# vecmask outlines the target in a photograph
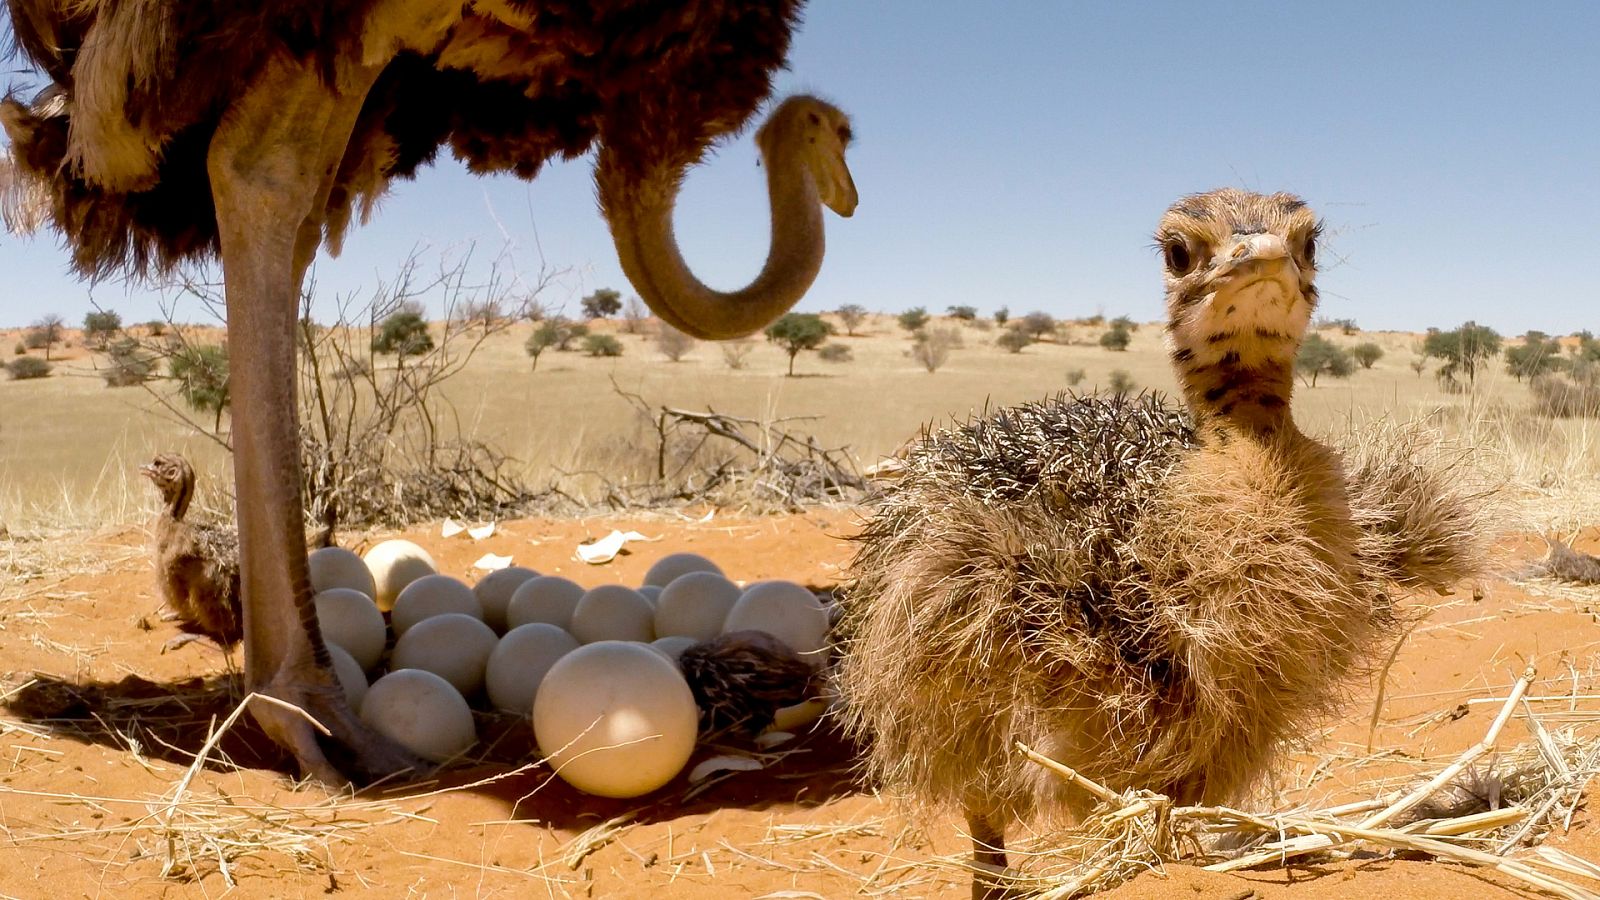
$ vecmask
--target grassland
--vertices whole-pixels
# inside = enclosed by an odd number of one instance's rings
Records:
[[[795,425],[828,446],[845,447],[864,466],[892,452],[926,425],[1064,390],[1070,369],[1085,372],[1079,391],[1107,383],[1115,369],[1126,371],[1138,387],[1170,392],[1175,387],[1156,325],[1140,326],[1127,352],[1108,351],[1096,343],[1100,327],[1069,326],[1058,339],[1011,354],[993,345],[997,331],[959,324],[966,344],[933,374],[910,358],[908,337],[889,316],[870,319],[858,336],[832,339],[851,347],[852,361],[832,364],[803,352],[791,379],[783,351],[769,343],[756,343],[743,370],[730,369],[718,345],[699,344],[680,362],[669,362],[646,335],[619,335],[626,348],[621,358],[591,358],[575,352],[546,352],[535,371],[522,347],[530,326],[523,324],[488,339],[470,365],[443,389],[466,434],[511,455],[517,472],[535,486],[589,472],[620,480],[642,476],[653,451],[654,433],[611,383],[657,404],[761,418],[815,417]],[[107,389],[95,371],[102,362],[74,343],[50,378],[0,382],[0,520],[13,532],[125,522],[143,516],[151,503],[135,469],[157,451],[176,450],[191,455],[214,480],[224,473],[225,455],[210,437],[178,421],[149,393],[139,388]],[[1498,363],[1466,394],[1446,394],[1430,374],[1412,371],[1419,336],[1401,333],[1327,333],[1336,343],[1377,342],[1386,353],[1371,369],[1296,390],[1296,419],[1310,432],[1328,435],[1379,418],[1431,421],[1446,436],[1475,447],[1491,475],[1515,485],[1536,505],[1534,527],[1570,527],[1589,514],[1591,489],[1600,473],[1600,426],[1589,420],[1552,421],[1532,415],[1527,389],[1503,373]],[[0,334],[0,347],[14,344],[14,334]]]

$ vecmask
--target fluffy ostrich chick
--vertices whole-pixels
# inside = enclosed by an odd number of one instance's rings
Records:
[[[140,470],[156,487],[165,506],[154,527],[154,553],[159,586],[169,609],[187,633],[169,642],[163,650],[175,649],[203,634],[225,648],[236,644],[243,636],[237,535],[232,529],[187,521],[186,515],[195,490],[195,472],[186,459],[175,454],[161,454]]]
[[[1389,641],[1396,618],[1385,589],[1446,586],[1476,570],[1478,512],[1452,472],[1425,464],[1420,440],[1369,441],[1343,455],[1301,433],[1290,415],[1293,360],[1314,308],[1318,220],[1299,198],[1226,189],[1184,198],[1168,210],[1156,234],[1165,269],[1168,346],[1188,410],[1170,408],[1154,397],[1069,397],[1015,408],[924,437],[906,452],[903,473],[885,492],[862,535],[844,599],[839,680],[846,727],[865,741],[870,774],[923,809],[963,810],[976,848],[975,896],[999,895],[1007,824],[1044,815],[1082,814],[1092,799],[1020,756],[1021,741],[1112,787],[1158,790],[1180,803],[1219,802],[1242,793],[1265,771],[1276,748],[1331,708],[1349,677]]]

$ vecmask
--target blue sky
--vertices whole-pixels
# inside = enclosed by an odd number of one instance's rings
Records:
[[[1324,217],[1332,236],[1324,245],[1323,315],[1355,318],[1363,327],[1417,329],[1475,319],[1509,333],[1600,328],[1595,282],[1600,191],[1600,3],[1084,3],[813,0],[779,89],[821,92],[853,114],[858,140],[849,157],[862,198],[854,219],[828,218],[828,261],[802,309],[822,310],[851,302],[882,310],[967,304],[1085,316],[1098,310],[1152,320],[1160,315],[1158,270],[1148,237],[1165,206],[1181,194],[1226,185],[1301,193]],[[370,286],[416,246],[431,260],[473,247],[480,261],[502,251],[525,278],[545,265],[570,270],[548,297],[570,303],[599,286],[629,291],[594,203],[589,160],[548,168],[536,182],[474,178],[450,162],[396,187],[371,225],[353,232],[340,259],[319,261],[318,286],[328,294]],[[749,280],[766,254],[765,188],[746,134],[693,174],[679,203],[678,232],[686,257],[708,283],[731,289]],[[137,320],[156,314],[155,293],[110,282],[91,288],[71,275],[52,235],[26,240],[0,235],[0,325],[20,325],[48,311],[78,322],[93,301]]]

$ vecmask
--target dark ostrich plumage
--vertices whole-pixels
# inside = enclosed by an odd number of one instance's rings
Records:
[[[762,632],[740,631],[725,634],[687,648],[679,657],[680,665],[700,710],[702,732],[710,733],[736,727],[752,735],[771,725],[777,710],[810,699],[817,676],[815,668],[775,638]]]
[[[532,179],[549,159],[579,157],[598,143],[619,162],[664,159],[690,165],[715,141],[744,124],[770,91],[771,76],[783,66],[801,0],[503,0],[473,5],[432,53],[402,52],[387,65],[365,101],[322,219],[335,249],[352,218],[365,215],[393,178],[411,178],[446,146],[475,173],[508,172]],[[274,51],[319,60],[332,79],[335,56],[358,54],[361,26],[376,0],[316,4],[305,0],[8,0],[16,48],[53,81],[27,105],[10,98],[0,102],[0,119],[12,140],[13,163],[27,179],[50,194],[49,215],[69,241],[77,268],[96,277],[121,270],[162,271],[189,259],[217,257],[219,243],[206,155],[222,113]],[[136,182],[116,189],[82,178],[68,152],[68,134],[89,37],[99,28],[101,56],[122,55],[95,68],[125,80],[125,127],[155,156],[154,170]]]

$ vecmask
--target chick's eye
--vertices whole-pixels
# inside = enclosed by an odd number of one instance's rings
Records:
[[[1172,240],[1165,243],[1164,250],[1165,261],[1168,268],[1173,274],[1180,275],[1186,274],[1190,270],[1192,262],[1190,253],[1186,245],[1180,240]]]
[[[1316,246],[1317,240],[1314,234],[1307,237],[1304,247],[1304,255],[1308,264],[1314,265],[1316,260]]]

